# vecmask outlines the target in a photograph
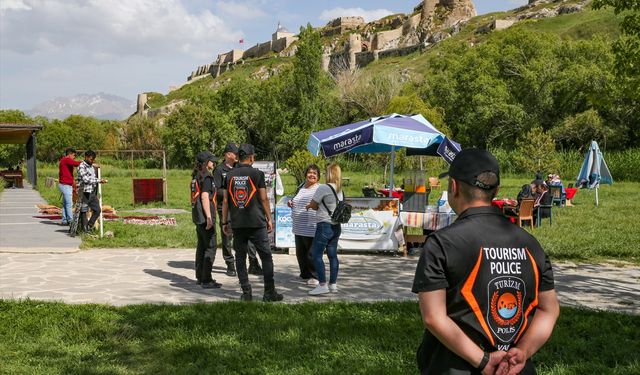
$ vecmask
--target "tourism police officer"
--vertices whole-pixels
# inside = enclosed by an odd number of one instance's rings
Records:
[[[219,219],[223,256],[227,266],[226,274],[229,276],[236,276],[235,263],[234,256],[232,252],[232,236],[225,234],[222,228],[222,223],[228,221],[222,218],[222,211],[223,197],[225,193],[224,181],[228,172],[232,170],[238,161],[238,147],[234,142],[229,142],[225,147],[223,153],[224,161],[214,169],[213,178],[215,184],[218,189],[217,198],[217,211]],[[250,244],[248,253],[249,257],[249,274],[262,275],[262,270],[258,262],[255,247]]]
[[[265,176],[263,172],[252,167],[254,160],[254,147],[249,144],[242,144],[239,148],[239,162],[236,167],[227,173],[225,181],[226,193],[223,198],[222,218],[229,218],[229,221],[223,222],[223,229],[227,235],[233,234],[233,243],[236,254],[236,265],[239,281],[243,292],[241,299],[245,301],[252,301],[252,292],[246,268],[246,260],[249,242],[253,243],[262,261],[264,284],[265,289],[263,298],[264,302],[281,301],[284,297],[276,292],[274,280],[273,262],[268,235],[273,229],[270,206],[266,191]]]
[[[429,235],[416,269],[412,291],[418,293],[422,318],[426,328],[417,354],[418,366],[423,374],[471,374],[516,373],[533,374],[535,370],[529,358],[549,339],[559,313],[551,262],[536,239],[523,229],[511,223],[498,208],[491,206],[491,201],[496,195],[500,181],[498,160],[486,150],[469,149],[459,152],[449,167],[448,202],[459,217],[453,224]]]

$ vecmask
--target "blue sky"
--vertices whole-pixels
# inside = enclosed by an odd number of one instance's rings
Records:
[[[331,19],[341,15],[360,15],[369,21],[392,13],[410,13],[420,0],[405,1],[353,0],[333,1],[265,0],[0,0],[0,108],[26,110],[41,102],[52,98],[104,92],[134,100],[139,92],[154,91],[166,93],[169,86],[183,83],[192,70],[215,59],[217,54],[233,48],[247,48],[255,43],[267,41],[279,21],[291,31],[295,32],[308,22],[315,26],[324,25]],[[478,14],[511,9],[524,4],[527,0],[475,0]],[[240,39],[244,39],[244,45],[237,44]]]

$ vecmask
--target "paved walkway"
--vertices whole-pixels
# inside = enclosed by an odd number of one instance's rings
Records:
[[[72,238],[66,234],[69,227],[58,226],[58,221],[34,218],[39,215],[35,204],[47,204],[37,191],[32,189],[30,184],[25,183],[25,187],[21,189],[5,189],[0,195],[0,252],[39,253],[58,253],[77,252],[81,243],[80,238]]]
[[[214,265],[214,277],[224,285],[220,290],[205,290],[195,284],[193,266],[194,251],[189,249],[96,249],[66,254],[34,254],[0,253],[0,298],[25,298],[62,301],[70,303],[105,303],[115,305],[146,303],[187,303],[238,300],[240,291],[236,277],[227,277],[224,273],[225,267],[219,253]],[[410,289],[418,257],[403,258],[379,255],[340,255],[339,293],[318,297],[310,297],[307,293],[310,288],[297,278],[297,261],[294,255],[274,254],[276,284],[279,291],[285,294],[285,302],[344,300],[351,301],[400,300],[416,300]],[[578,265],[571,263],[559,263],[555,265],[556,287],[562,304],[640,314],[640,267],[632,266],[618,267],[611,265]],[[261,277],[251,276],[255,296],[261,296],[263,286]]]

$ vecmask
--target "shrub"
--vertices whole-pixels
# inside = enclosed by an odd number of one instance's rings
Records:
[[[296,184],[300,184],[305,181],[305,177],[304,172],[309,164],[315,164],[319,166],[322,172],[324,171],[325,165],[325,159],[320,156],[316,157],[312,155],[309,151],[305,150],[298,150],[293,153],[293,155],[286,160],[285,165],[289,169],[290,173],[294,176],[296,180]]]

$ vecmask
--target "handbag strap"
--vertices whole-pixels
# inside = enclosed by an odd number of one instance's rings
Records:
[[[335,190],[331,185],[327,183],[326,185],[330,188],[332,192],[335,197],[336,201],[336,206],[340,201]],[[322,202],[326,209],[329,215],[330,216],[334,215],[333,214],[324,201],[324,197],[322,200]],[[344,199],[344,191],[343,194],[343,201]]]

